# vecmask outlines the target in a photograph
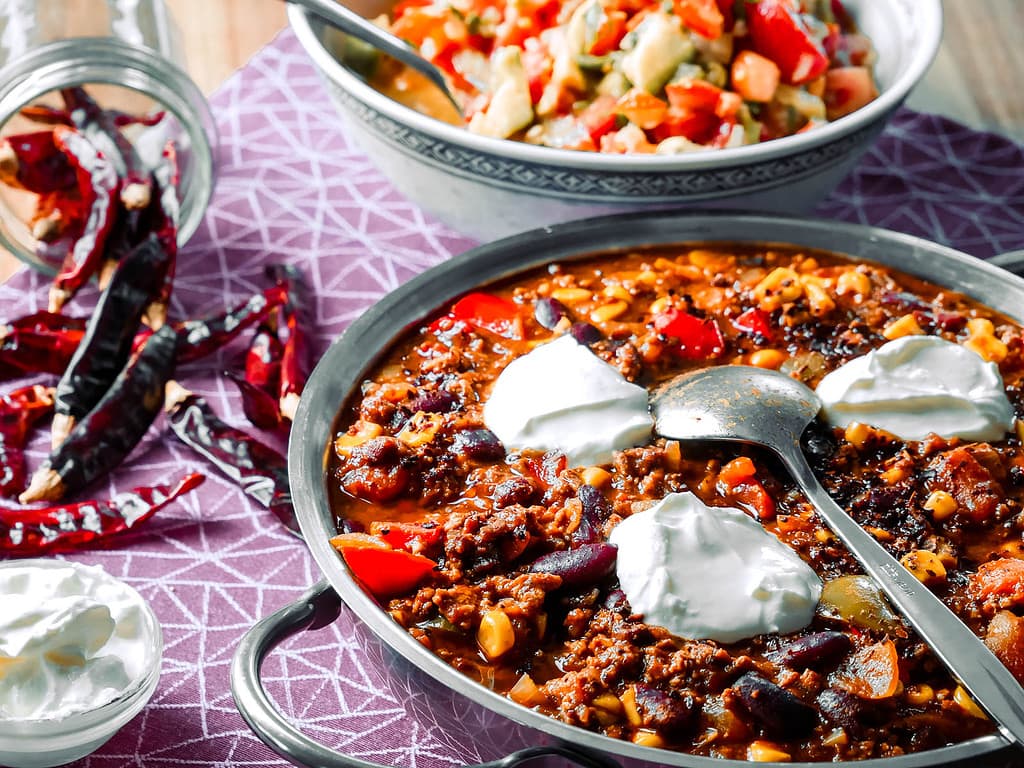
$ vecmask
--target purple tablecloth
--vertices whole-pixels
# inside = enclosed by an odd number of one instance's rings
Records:
[[[474,244],[437,223],[395,192],[347,137],[313,68],[287,31],[226,83],[212,99],[220,130],[219,181],[213,203],[201,229],[181,254],[172,313],[175,317],[203,315],[264,287],[263,264],[284,260],[300,266],[311,279],[317,298],[317,339],[322,349],[372,302],[413,275]],[[216,765],[225,768],[284,764],[252,735],[235,710],[228,686],[229,663],[239,638],[256,620],[297,597],[320,574],[303,546],[224,479],[164,433],[159,421],[141,447],[95,492],[97,496],[138,485],[168,482],[190,470],[208,473],[207,484],[119,540],[115,548],[72,555],[74,560],[100,565],[135,586],[151,602],[163,626],[166,648],[160,685],[148,708],[100,751],[80,764],[96,768]],[[818,210],[824,216],[879,225],[931,238],[983,257],[1024,246],[1024,148],[1000,137],[979,133],[942,118],[903,111],[852,175]],[[476,725],[441,724],[424,716],[423,702],[411,702],[401,684],[388,685],[373,664],[363,662],[360,639],[344,618],[330,628],[291,641],[264,667],[272,694],[309,734],[344,751],[383,763],[434,768],[476,758]],[[231,422],[245,426],[235,388],[219,374],[243,349],[239,346],[183,369],[177,378],[206,397]],[[24,270],[0,289],[0,317],[11,317],[45,306],[45,280]],[[34,442],[28,458],[34,467],[45,456],[42,436]]]

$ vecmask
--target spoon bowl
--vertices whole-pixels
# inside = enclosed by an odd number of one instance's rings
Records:
[[[1024,690],[1008,670],[964,623],[835,503],[818,482],[800,447],[801,434],[821,410],[821,400],[804,384],[776,371],[747,366],[724,365],[685,373],[657,387],[649,400],[657,432],[664,437],[682,440],[732,441],[763,446],[777,454],[826,524],[844,544],[933,651],[999,725],[1000,732],[1012,743],[1024,746]]]

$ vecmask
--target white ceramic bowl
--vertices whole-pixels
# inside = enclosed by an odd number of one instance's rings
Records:
[[[421,114],[378,93],[334,56],[325,43],[321,23],[296,5],[289,5],[289,22],[327,84],[329,93],[354,138],[402,193],[458,231],[486,240],[557,222],[609,212],[684,205],[719,206],[786,212],[805,212],[826,196],[848,172],[931,64],[941,39],[942,11],[940,0],[845,0],[863,31],[871,38],[879,55],[875,71],[881,94],[875,101],[850,115],[813,131],[751,146],[670,156],[625,156],[555,149],[476,135]],[[392,0],[346,0],[346,4],[369,18],[386,11]]]

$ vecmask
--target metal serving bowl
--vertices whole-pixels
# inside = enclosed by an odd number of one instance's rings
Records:
[[[326,578],[298,602],[261,621],[245,637],[235,657],[231,683],[240,711],[259,736],[277,752],[301,764],[338,768],[366,768],[371,765],[330,751],[302,735],[280,715],[261,686],[258,666],[276,643],[294,632],[326,626],[339,614],[339,596],[367,630],[387,649],[373,665],[388,664],[415,685],[448,702],[481,740],[487,738],[483,722],[524,736],[525,744],[548,744],[539,751],[558,753],[584,765],[668,765],[692,768],[721,768],[746,764],[645,747],[599,735],[527,709],[471,681],[419,644],[359,587],[328,540],[337,532],[328,499],[327,466],[337,413],[398,338],[432,312],[451,304],[460,294],[552,261],[563,262],[600,252],[667,244],[732,243],[787,244],[835,252],[886,265],[961,291],[1020,322],[1024,322],[1024,280],[960,252],[918,238],[874,228],[829,221],[724,213],[682,214],[675,212],[656,212],[575,222],[535,231],[479,247],[421,274],[384,298],[359,319],[327,351],[308,382],[293,428],[289,452],[289,476],[298,518],[308,546]],[[864,768],[922,768],[926,766],[1020,766],[1020,755],[1008,751],[1000,737],[992,735],[953,746],[912,755],[858,762]],[[496,765],[509,766],[536,755],[536,750],[517,753]],[[803,763],[821,768],[834,763]]]
[[[380,169],[402,193],[458,231],[487,240],[549,224],[615,211],[649,210],[654,206],[700,205],[796,213],[810,211],[847,174],[927,70],[941,41],[942,7],[939,0],[845,0],[879,54],[874,72],[881,91],[879,98],[850,115],[809,132],[740,148],[673,155],[614,155],[557,149],[480,136],[419,113],[378,93],[334,54],[344,36],[327,29],[299,5],[289,5],[290,25],[327,85],[330,96],[353,136]],[[395,0],[346,0],[346,5],[369,19],[388,11]]]

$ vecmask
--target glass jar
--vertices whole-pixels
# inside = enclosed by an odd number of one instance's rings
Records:
[[[64,109],[60,90],[82,86],[99,106],[122,119],[122,131],[143,159],[161,153],[167,141],[174,141],[179,169],[178,194],[180,205],[177,241],[182,244],[196,231],[212,194],[216,135],[211,109],[200,90],[184,71],[179,32],[163,0],[0,0],[0,137],[47,129],[38,119],[27,119],[22,109],[31,105]],[[36,195],[0,183],[0,244],[29,264],[54,272],[62,259],[60,248],[49,247],[34,236],[31,220],[39,199]]]

